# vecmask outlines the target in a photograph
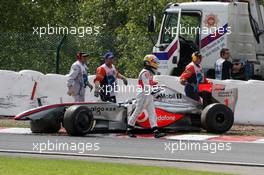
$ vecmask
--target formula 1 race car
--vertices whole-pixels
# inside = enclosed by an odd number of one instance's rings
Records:
[[[154,95],[155,103],[154,101],[157,118],[157,123],[159,128],[166,130],[191,130],[204,128],[207,132],[218,133],[223,133],[227,131],[232,127],[234,120],[234,110],[236,105],[238,93],[237,89],[232,89],[226,90],[224,85],[216,85],[206,84],[198,86],[201,97],[201,102],[194,101],[181,93],[163,85]],[[30,125],[32,133],[54,133],[59,131],[62,125],[64,127],[69,135],[77,136],[81,136],[99,131],[125,131],[127,127],[127,118],[135,108],[136,100],[132,99],[122,103],[100,102],[70,103],[66,103],[43,106],[29,110],[15,116],[15,120],[30,120]],[[150,129],[149,121],[147,112],[143,111],[138,118],[136,124],[136,129]]]

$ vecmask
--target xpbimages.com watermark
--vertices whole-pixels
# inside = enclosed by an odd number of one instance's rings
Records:
[[[172,142],[168,142],[164,143],[164,151],[172,154],[181,151],[193,151],[202,152],[206,152],[214,154],[218,152],[227,151],[231,151],[232,147],[232,143],[224,142],[200,142],[184,141],[180,140],[178,141]]]
[[[33,29],[33,35],[37,35],[40,37],[42,37],[44,35],[54,35],[52,34],[59,35],[69,35],[69,34],[78,36],[79,37],[83,37],[86,35],[96,35],[96,37],[99,33],[100,35],[100,31],[102,27],[98,26],[89,26],[83,27],[85,26],[80,27],[76,27],[58,26],[52,26],[48,24],[47,26],[35,27],[31,28]]]
[[[40,152],[38,153],[47,152],[73,152],[82,154],[86,152],[97,151],[101,150],[100,149],[100,144],[96,142],[95,143],[91,142],[65,142],[56,140],[54,141],[48,140],[45,142],[33,142],[32,147],[33,151]]]
[[[152,93],[161,92],[161,93],[165,91],[164,85],[155,86],[149,85],[144,85],[143,87],[140,85],[119,85],[114,83],[113,85],[105,85],[99,86],[98,91],[101,92],[105,92],[107,94],[113,92],[118,93],[122,92],[120,93],[143,93],[143,91],[145,95],[151,95]]]
[[[218,35],[223,35],[224,33],[229,34],[231,34],[231,27],[204,27],[182,26],[180,24],[179,30],[178,27],[165,27],[164,30],[165,35],[171,35],[171,37],[175,37],[179,31],[179,34],[184,36],[185,35],[197,35],[202,34],[207,35],[211,34],[212,37],[216,37]]]

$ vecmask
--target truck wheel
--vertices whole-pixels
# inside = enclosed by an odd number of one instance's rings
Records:
[[[229,130],[232,126],[234,122],[234,117],[233,112],[231,109],[224,105],[219,103],[213,103],[204,108],[201,115],[201,121],[203,129],[207,130],[207,132],[217,133],[222,134],[220,133],[224,133]]]
[[[35,120],[30,120],[30,128],[33,134],[34,133],[58,133],[59,129],[60,131],[61,126],[61,122],[55,119],[54,120],[44,119],[37,119]]]
[[[63,121],[64,127],[69,135],[76,136],[83,136],[87,134],[88,132],[92,130],[93,124],[93,115],[91,110],[85,106],[71,106],[65,112]]]

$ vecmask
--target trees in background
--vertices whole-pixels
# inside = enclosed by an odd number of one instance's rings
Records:
[[[158,17],[158,23],[161,19],[163,7],[170,1],[166,0],[148,0],[144,1],[138,0],[131,1],[125,0],[66,0],[21,0],[7,1],[1,0],[0,14],[0,61],[1,59],[0,69],[5,69],[18,71],[22,69],[31,69],[47,73],[55,73],[56,52],[57,48],[63,37],[62,35],[43,35],[41,38],[37,35],[33,35],[33,27],[51,26],[72,27],[77,27],[100,26],[99,35],[86,35],[82,38],[77,35],[67,35],[65,40],[63,40],[62,47],[60,51],[60,73],[64,74],[68,72],[70,64],[75,60],[75,53],[79,50],[90,52],[91,56],[89,65],[92,75],[96,67],[102,63],[102,54],[108,50],[114,51],[116,58],[116,64],[120,71],[129,77],[136,77],[141,67],[141,63],[143,56],[147,53],[151,52],[153,45],[148,36],[147,29],[147,22],[148,14],[155,13]]]
[[[55,73],[56,54],[58,46],[61,44],[60,55],[60,73],[65,74],[67,73],[71,64],[75,59],[76,52],[80,50],[90,52],[91,58],[89,61],[90,73],[94,74],[96,67],[102,63],[102,55],[108,50],[114,51],[116,58],[116,65],[123,74],[129,77],[136,77],[142,66],[142,60],[145,54],[152,51],[153,44],[147,31],[147,19],[149,14],[154,13],[157,17],[158,27],[161,21],[163,10],[166,4],[172,1],[172,0],[111,0],[14,0],[10,1],[0,0],[0,69],[5,69],[18,71],[22,69],[31,69],[47,73]],[[63,39],[64,35],[43,35],[41,38],[37,35],[33,35],[33,27],[47,26],[49,24],[50,26],[67,27],[89,27],[100,26],[100,33],[97,35],[93,34],[82,37],[70,34]],[[190,1],[188,0],[176,0],[175,2]]]

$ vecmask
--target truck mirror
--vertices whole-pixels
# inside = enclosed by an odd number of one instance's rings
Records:
[[[155,15],[151,14],[148,16],[148,32],[155,32],[156,20],[156,19]]]

